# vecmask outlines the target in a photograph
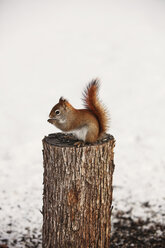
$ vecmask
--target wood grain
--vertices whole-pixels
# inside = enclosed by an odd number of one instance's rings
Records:
[[[75,141],[74,138],[61,133],[57,133],[44,138],[43,141],[44,178],[43,203],[43,248],[63,248],[67,247],[80,248],[92,248],[96,247],[101,248],[109,248],[110,246],[111,217],[112,191],[112,177],[114,169],[114,154],[113,150],[115,145],[115,141],[112,135],[108,135],[101,141],[92,145],[89,144],[82,147],[76,147],[73,145]]]

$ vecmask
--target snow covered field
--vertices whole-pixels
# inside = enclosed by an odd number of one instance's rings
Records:
[[[42,208],[42,145],[41,141],[44,135],[58,131],[47,122],[49,111],[61,95],[67,98],[77,108],[81,107],[81,92],[86,84],[93,78],[99,77],[101,81],[100,97],[107,106],[111,116],[111,125],[109,131],[116,138],[114,185],[114,211],[119,210],[126,211],[132,209],[131,216],[146,218],[151,216],[156,221],[165,223],[165,66],[165,2],[161,0],[132,0],[75,1],[13,0],[0,0],[0,127],[0,237],[12,241],[21,239],[22,234],[29,235],[33,229],[39,236],[42,224],[42,216],[40,212]],[[24,247],[20,241],[17,247]],[[149,204],[151,208],[141,207]]]

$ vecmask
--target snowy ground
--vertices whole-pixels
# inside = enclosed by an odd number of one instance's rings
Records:
[[[42,145],[41,141],[44,135],[58,131],[46,121],[50,110],[61,95],[69,99],[75,107],[81,107],[81,92],[86,84],[94,77],[99,77],[102,81],[100,96],[109,109],[111,116],[111,125],[109,132],[116,138],[114,185],[114,211],[121,210],[125,211],[130,210],[133,218],[141,217],[143,219],[150,217],[158,222],[165,223],[165,134],[165,51],[165,2],[161,0],[153,0],[79,1],[21,0],[17,1],[1,0],[0,5],[0,108],[0,233],[1,240],[8,239],[10,243],[18,241],[17,248],[24,247],[22,236],[31,234],[33,229],[39,237],[42,224],[42,216],[40,212],[42,208]]]

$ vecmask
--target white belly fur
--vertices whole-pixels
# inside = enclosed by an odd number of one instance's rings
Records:
[[[70,132],[77,138],[77,139],[85,141],[87,132],[88,131],[88,127],[86,126],[85,126],[81,128]]]

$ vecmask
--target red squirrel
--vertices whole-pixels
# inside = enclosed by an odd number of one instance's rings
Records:
[[[79,140],[89,143],[93,143],[102,138],[107,130],[108,126],[108,116],[107,111],[103,105],[100,102],[98,98],[99,81],[96,79],[90,82],[86,88],[83,94],[83,100],[85,109],[75,109],[67,100],[62,97],[60,98],[58,103],[53,107],[49,115],[48,121],[64,132],[71,133]]]

